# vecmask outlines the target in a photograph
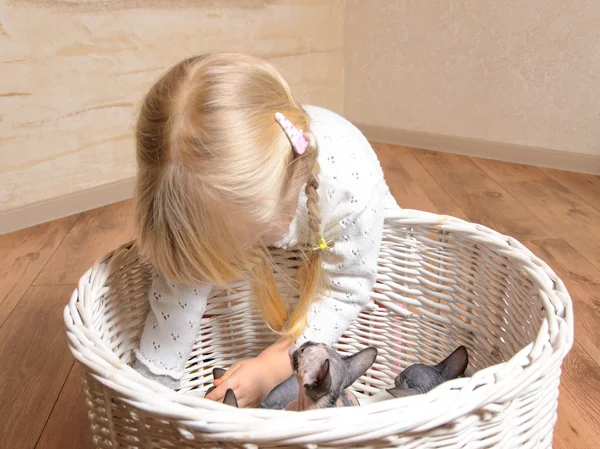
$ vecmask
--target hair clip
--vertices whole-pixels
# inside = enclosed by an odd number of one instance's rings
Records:
[[[323,251],[325,251],[335,246],[335,244],[334,240],[330,240],[329,242],[326,242],[322,236],[317,247],[313,248],[313,250],[318,251],[318,250]]]
[[[290,141],[293,148],[296,153],[301,155],[305,152],[307,148],[309,143],[303,131],[297,129],[282,113],[278,112],[275,114],[275,118],[282,128]]]

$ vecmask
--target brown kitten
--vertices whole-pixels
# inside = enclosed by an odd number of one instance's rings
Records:
[[[292,353],[291,360],[294,373],[300,387],[297,399],[288,403],[285,409],[299,411],[322,408],[353,406],[359,405],[355,396],[345,389],[349,387],[371,367],[377,357],[377,350],[371,346],[351,356],[343,357],[328,345],[306,342]]]

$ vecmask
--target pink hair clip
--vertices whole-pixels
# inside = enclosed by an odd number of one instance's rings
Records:
[[[282,128],[290,141],[293,148],[296,153],[301,155],[305,152],[307,148],[309,143],[303,131],[297,129],[282,113],[278,112],[275,114],[275,118]]]

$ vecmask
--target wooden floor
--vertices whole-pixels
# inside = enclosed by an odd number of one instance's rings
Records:
[[[564,365],[554,446],[559,449],[598,448],[600,438],[600,177],[516,165],[379,144],[375,144],[393,193],[402,207],[442,213],[481,223],[518,239],[549,264],[565,282],[573,298],[575,312],[576,342]],[[132,203],[127,201],[9,234],[0,236],[0,406],[0,449],[84,449],[90,447],[86,413],[79,378],[79,369],[68,350],[62,319],[63,309],[79,278],[99,256],[132,238]]]

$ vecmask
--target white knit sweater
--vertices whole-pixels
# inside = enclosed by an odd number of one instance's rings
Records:
[[[299,342],[309,340],[330,344],[335,343],[367,303],[375,280],[384,216],[398,207],[389,193],[378,159],[365,137],[350,123],[335,113],[319,107],[305,106],[311,120],[311,129],[318,143],[321,171],[319,188],[323,235],[326,241],[335,240],[335,247],[322,254],[325,288],[321,299],[313,305],[308,317],[308,324]],[[150,309],[136,354],[138,359],[137,368],[147,375],[167,376],[167,385],[176,386],[183,373],[184,367],[193,346],[212,286],[207,284],[191,286],[170,281],[160,274],[155,272],[149,295]],[[287,232],[274,246],[286,249],[310,243],[311,237],[307,227],[306,197],[302,188],[297,212]]]

